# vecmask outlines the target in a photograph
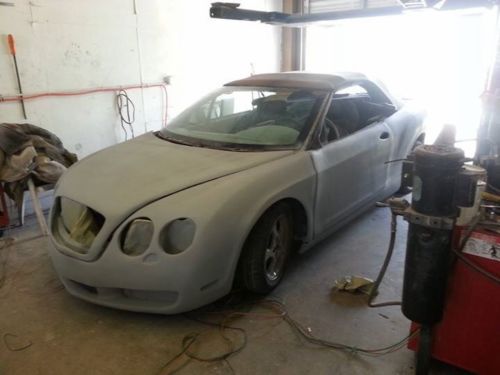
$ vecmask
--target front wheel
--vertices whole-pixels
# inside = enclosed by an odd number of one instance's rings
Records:
[[[245,243],[238,268],[238,277],[241,281],[242,287],[252,292],[263,294],[268,293],[278,285],[283,276],[285,268],[293,243],[293,226],[291,210],[286,204],[278,204],[267,211],[259,220],[252,230]]]

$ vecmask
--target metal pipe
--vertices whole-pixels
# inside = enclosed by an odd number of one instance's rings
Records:
[[[14,38],[12,34],[8,34],[8,43],[10,52],[13,57],[13,58],[15,69],[16,76],[19,90],[19,92],[21,95],[21,103],[24,119],[27,119],[26,110],[24,101],[22,97],[23,92],[20,78],[17,60],[16,54],[15,43]]]

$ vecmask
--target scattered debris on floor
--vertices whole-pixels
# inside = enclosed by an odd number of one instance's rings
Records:
[[[336,280],[334,286],[332,290],[333,293],[341,291],[352,293],[362,293],[368,295],[371,293],[374,283],[374,281],[370,279],[365,277],[353,276],[345,276]]]

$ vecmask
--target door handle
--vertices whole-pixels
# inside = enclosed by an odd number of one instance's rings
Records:
[[[389,132],[385,131],[381,133],[379,137],[379,139],[380,139],[384,140],[389,138],[390,136]]]

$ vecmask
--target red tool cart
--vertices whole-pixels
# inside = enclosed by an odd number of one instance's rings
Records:
[[[435,326],[433,333],[432,354],[434,358],[480,375],[495,375],[500,374],[500,285],[489,279],[457,258],[449,282],[443,320]],[[500,278],[500,234],[479,227],[472,232],[463,252],[464,256],[483,270]],[[408,347],[414,351],[418,347],[418,338],[410,341]],[[457,235],[461,231],[456,229]]]

